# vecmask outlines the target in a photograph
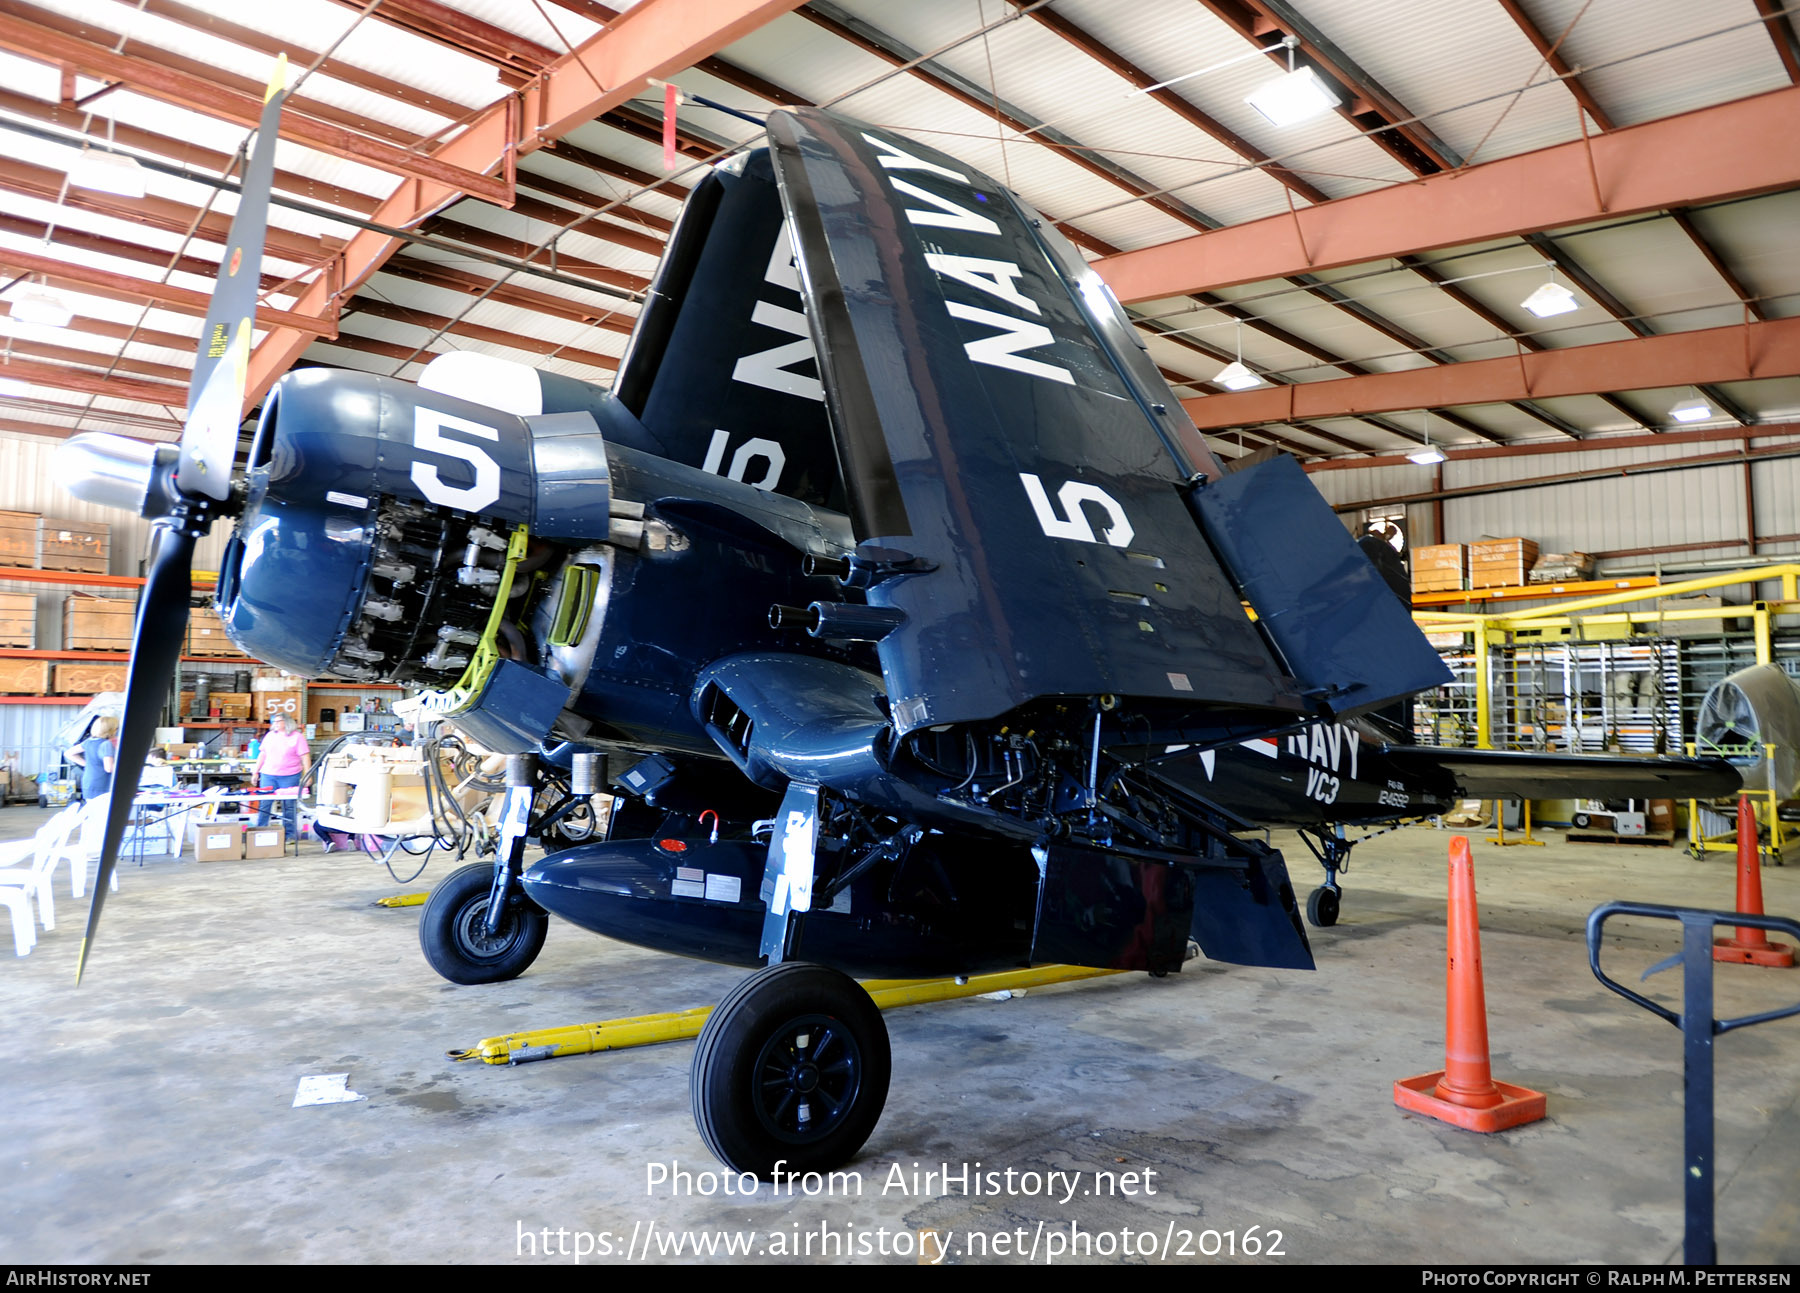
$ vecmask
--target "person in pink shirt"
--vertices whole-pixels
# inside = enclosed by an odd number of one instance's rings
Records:
[[[253,770],[256,786],[286,788],[298,786],[311,766],[310,747],[304,734],[287,714],[272,718],[269,731],[262,740]],[[298,799],[286,799],[279,801],[264,800],[260,802],[256,826],[260,828],[268,825],[271,802],[280,802],[284,821],[285,839],[292,840],[298,837]]]

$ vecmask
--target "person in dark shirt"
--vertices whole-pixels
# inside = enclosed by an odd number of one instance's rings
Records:
[[[90,725],[88,738],[67,752],[69,760],[81,768],[81,791],[83,800],[91,802],[110,792],[115,766],[117,720],[110,716],[100,716]]]

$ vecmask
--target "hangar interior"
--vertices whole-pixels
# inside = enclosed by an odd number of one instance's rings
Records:
[[[1769,916],[1798,918],[1796,727],[1708,724],[1724,683],[1759,665],[1800,677],[1800,35],[1780,0],[647,0],[314,0],[199,7],[173,0],[0,0],[0,843],[16,956],[5,965],[30,1054],[12,1088],[5,1191],[10,1259],[37,1263],[699,1261],[1671,1263],[1683,1260],[1683,1057],[1678,1033],[1595,982],[1583,934],[1589,911],[1612,899],[1737,911],[1753,874]],[[890,1010],[893,1080],[885,1112],[840,1179],[737,1193],[691,1118],[688,1042],[506,1066],[445,1058],[485,1037],[691,1011],[726,999],[745,972],[589,936],[560,918],[522,976],[453,986],[420,958],[417,904],[377,907],[507,847],[506,722],[470,728],[450,753],[408,744],[468,661],[487,603],[459,602],[428,663],[402,675],[342,654],[316,672],[267,663],[232,610],[233,525],[195,529],[185,598],[133,623],[169,524],[66,489],[71,436],[108,431],[173,459],[196,404],[214,286],[237,272],[232,216],[255,205],[254,142],[278,56],[288,67],[235,411],[237,473],[268,468],[277,383],[414,382],[528,418],[512,384],[601,402],[664,331],[671,243],[791,122],[830,112],[878,133],[875,172],[993,181],[1075,250],[1062,275],[1135,346],[1178,447],[1227,481],[1292,461],[1349,534],[1385,540],[1405,564],[1412,617],[1447,674],[1409,702],[1410,740],[1458,750],[1651,759],[1732,755],[1744,766],[1757,843],[1742,866],[1736,794],[1584,795],[1579,780],[1354,822],[1355,865],[1328,871],[1322,920],[1310,836],[1244,809],[1243,832],[1285,855],[1316,970],[1210,960]],[[1781,1019],[1717,1041],[1718,1259],[1771,1266],[1799,1261],[1800,1033]],[[1485,1136],[1396,1108],[1393,1082],[1444,1063],[1445,856],[1458,829],[1474,841],[1494,1076],[1549,1093],[1545,1120]],[[157,714],[154,757],[111,772],[206,803],[132,822],[94,944],[81,940],[105,810],[81,816],[84,745],[120,716],[128,684]],[[637,793],[616,753],[606,771],[562,775],[520,865],[616,834]],[[816,404],[841,385],[800,310],[757,303],[764,390]],[[652,555],[686,542],[618,493],[653,469],[615,456],[588,541]],[[732,421],[682,465],[780,497],[781,447]],[[287,839],[259,751],[285,716],[305,747],[299,838]],[[1721,1018],[1800,1001],[1791,972],[1722,963],[1713,980]],[[1667,920],[1609,926],[1605,957],[1625,982],[1680,946]],[[937,251],[938,272],[1037,316],[1016,264]],[[1030,374],[1039,324],[1002,318],[1001,366]],[[292,583],[293,619],[337,615],[342,589]],[[167,637],[167,669],[137,684],[133,635]],[[464,518],[444,528],[440,551],[508,547]],[[289,1108],[302,1077],[342,1075],[340,1100]],[[986,219],[915,187],[940,231]],[[546,604],[544,638],[573,645],[584,630]],[[819,295],[804,251],[767,266]],[[960,643],[951,668],[1005,652],[994,636]],[[724,615],[705,599],[661,606],[668,621]],[[1063,525],[1095,532],[1069,481]],[[502,568],[539,595],[522,548]],[[1643,990],[1677,1004],[1673,972]]]

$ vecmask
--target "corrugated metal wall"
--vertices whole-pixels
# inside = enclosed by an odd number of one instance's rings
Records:
[[[141,518],[74,499],[58,485],[51,459],[60,441],[39,437],[0,433],[0,510],[33,512],[48,516],[110,525],[109,574],[142,575],[151,525]],[[0,761],[16,755],[15,767],[33,776],[56,761],[61,727],[77,715],[82,705],[0,704]],[[0,572],[0,590],[35,592],[37,599],[37,648],[49,650],[62,649],[63,601],[75,587],[5,580]],[[222,524],[196,546],[195,569],[217,570],[231,528]],[[86,588],[83,593],[107,596],[135,596],[134,589]]]
[[[1408,506],[1409,529],[1416,543],[1476,541],[1484,537],[1525,537],[1537,541],[1541,551],[1625,552],[1678,545],[1730,544],[1614,559],[1614,567],[1739,558],[1750,560],[1745,540],[1748,525],[1742,464],[1735,463],[1654,474],[1540,487],[1443,501],[1444,535],[1434,534],[1430,502]],[[1447,490],[1692,457],[1722,450],[1727,445],[1683,444],[1446,462],[1442,467],[1442,486]],[[1408,465],[1316,471],[1309,477],[1334,506],[1429,492],[1437,469]],[[1800,459],[1753,463],[1751,473],[1758,536],[1800,534]],[[1756,561],[1781,560],[1800,551],[1800,542],[1758,543]]]

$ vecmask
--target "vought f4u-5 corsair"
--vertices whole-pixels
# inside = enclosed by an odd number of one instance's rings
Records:
[[[444,879],[422,914],[421,937],[433,966],[458,983],[508,979],[531,964],[553,913],[587,929],[679,954],[757,968],[709,1017],[691,1080],[701,1137],[733,1169],[762,1174],[840,1165],[870,1136],[887,1094],[890,1049],[882,1018],[850,975],[962,975],[1042,961],[1174,972],[1194,939],[1209,958],[1304,968],[1313,960],[1282,855],[1246,832],[1273,816],[1233,769],[1247,740],[1337,751],[1329,770],[1266,801],[1344,810],[1391,777],[1415,810],[1455,773],[1413,789],[1417,760],[1366,735],[1359,716],[1446,680],[1447,669],[1291,458],[1228,471],[1190,424],[1113,296],[1067,241],[1025,201],[945,154],[819,110],[771,114],[767,145],[711,172],[688,199],[611,390],[516,366],[437,370],[420,384],[325,368],[289,373],[266,398],[248,463],[235,470],[204,417],[190,420],[180,452],[97,435],[71,441],[74,489],[154,517],[160,535],[138,625],[119,765],[141,763],[179,646],[194,539],[219,518],[235,521],[216,596],[229,636],[250,654],[301,676],[404,683],[475,742],[518,758],[498,859]],[[534,779],[622,795],[606,837],[523,863]],[[130,795],[116,795],[102,867],[113,867]]]

